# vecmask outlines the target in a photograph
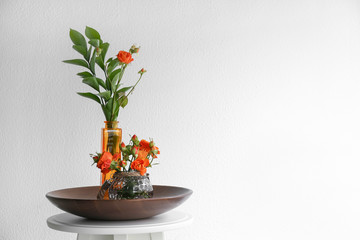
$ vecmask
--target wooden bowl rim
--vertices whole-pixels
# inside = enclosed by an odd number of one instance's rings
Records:
[[[53,198],[54,199],[74,201],[74,200],[79,201],[104,201],[108,202],[131,201],[154,201],[168,199],[172,199],[185,197],[190,195],[194,192],[190,189],[186,188],[177,186],[161,185],[153,185],[153,187],[166,187],[182,189],[183,189],[187,191],[184,193],[173,196],[168,196],[156,198],[138,199],[130,199],[110,200],[89,199],[73,198],[68,198],[51,195],[55,192],[64,190],[84,188],[90,188],[99,187],[100,189],[100,186],[89,186],[77,187],[67,188],[55,190],[49,192],[44,196],[49,199]]]

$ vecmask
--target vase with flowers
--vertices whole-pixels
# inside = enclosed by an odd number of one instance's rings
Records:
[[[101,153],[91,154],[93,160],[97,167],[101,169],[101,172],[105,174],[111,171],[115,171],[111,178],[105,181],[100,190],[97,197],[99,199],[104,199],[105,194],[107,193],[110,200],[123,199],[152,198],[153,190],[147,171],[148,168],[158,164],[155,160],[160,152],[158,147],[156,147],[153,140],[147,141],[143,139],[140,142],[136,135],[133,135],[128,145],[126,145],[122,142],[119,147],[122,154],[112,154],[106,151]]]
[[[106,55],[108,51],[110,44],[102,40],[98,31],[90,27],[86,27],[85,32],[87,39],[78,31],[70,29],[70,38],[73,43],[73,49],[79,53],[83,58],[77,59],[66,60],[62,62],[83,67],[86,71],[79,72],[77,75],[82,78],[82,82],[92,88],[96,92],[77,92],[81,96],[90,99],[100,104],[102,110],[106,119],[104,128],[102,128],[101,137],[101,149],[103,153],[107,152],[113,156],[120,156],[117,161],[121,161],[120,147],[122,140],[122,129],[118,127],[118,117],[120,108],[124,108],[128,103],[129,95],[132,93],[146,71],[142,68],[139,72],[139,77],[134,85],[123,87],[121,82],[126,69],[133,60],[133,55],[139,52],[140,47],[134,45],[127,51],[120,50],[117,55],[106,59]],[[114,168],[109,171],[102,171],[101,180],[101,185],[116,172]],[[103,72],[103,77],[97,76],[97,67]]]

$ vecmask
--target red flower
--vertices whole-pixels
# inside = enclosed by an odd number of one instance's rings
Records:
[[[128,64],[134,60],[132,57],[131,53],[124,51],[119,51],[118,55],[117,56],[118,60],[122,63]]]

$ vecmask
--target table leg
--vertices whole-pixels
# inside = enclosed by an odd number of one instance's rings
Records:
[[[157,232],[155,233],[150,233],[150,239],[153,240],[165,240],[165,237],[164,232]]]
[[[114,240],[165,240],[164,236],[165,235],[161,232],[157,233],[153,233],[141,234],[137,234],[119,235],[114,235]]]
[[[114,240],[114,239],[113,235],[100,235],[84,234],[78,234],[77,236],[77,240]],[[122,240],[127,240],[127,238],[125,239],[119,239]]]
[[[163,232],[155,232],[157,233],[141,234],[135,234],[125,235],[127,234],[121,235],[100,235],[82,234],[78,234],[77,236],[77,240],[165,240],[165,237]]]
[[[114,235],[113,238],[113,240],[128,240],[128,235]]]

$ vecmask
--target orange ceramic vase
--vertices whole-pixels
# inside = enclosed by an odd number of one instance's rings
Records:
[[[105,151],[109,152],[113,155],[117,153],[120,153],[120,146],[122,139],[122,129],[118,127],[118,121],[105,121],[105,126],[102,130],[101,146],[102,152],[106,152]],[[101,185],[107,180],[111,178],[115,171],[110,171],[109,173],[105,174],[101,174]]]

